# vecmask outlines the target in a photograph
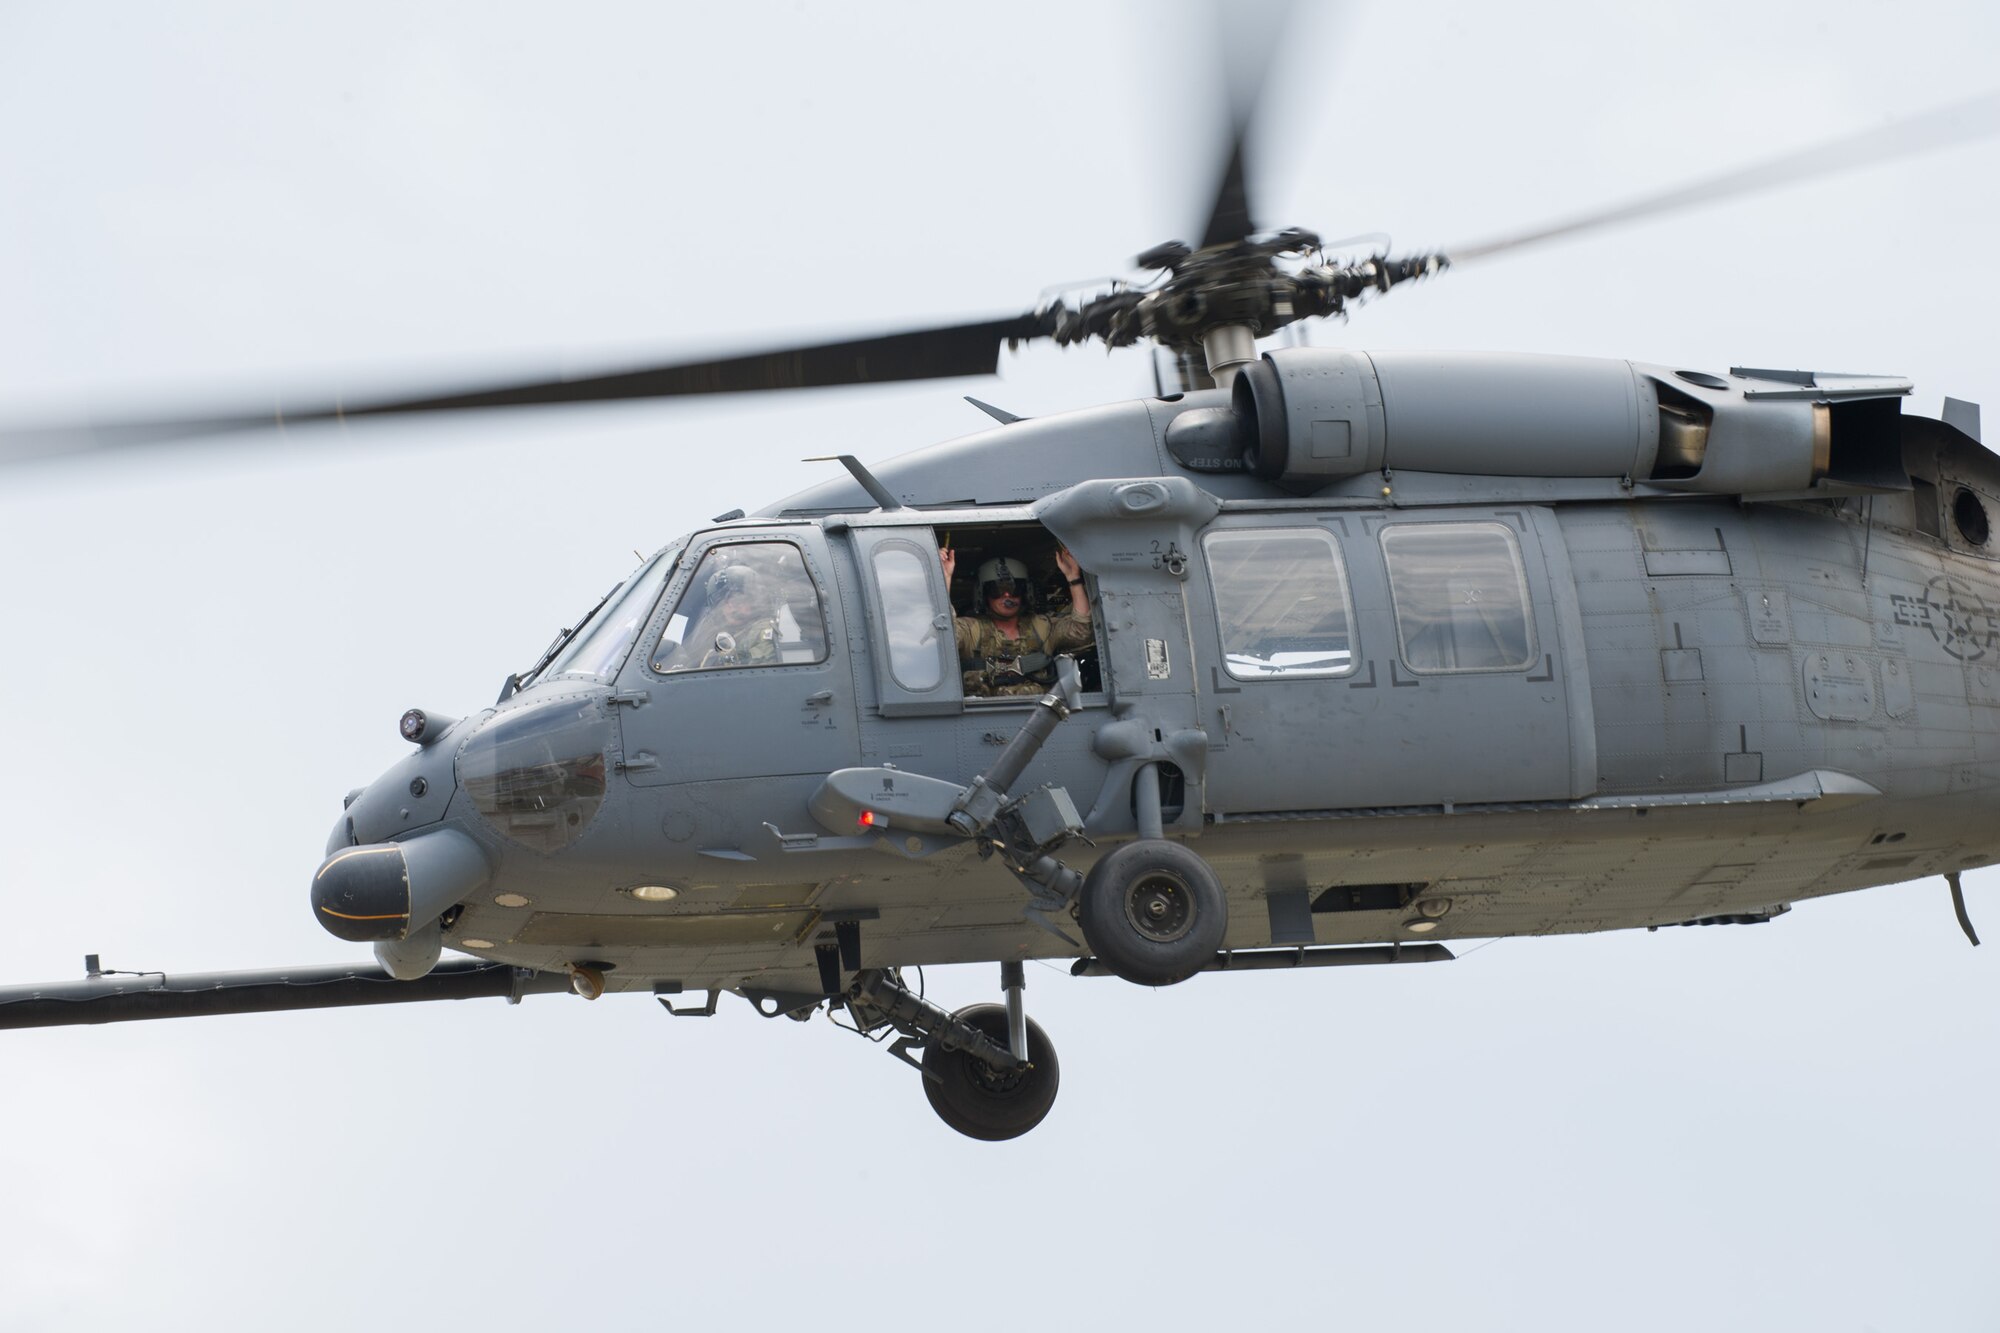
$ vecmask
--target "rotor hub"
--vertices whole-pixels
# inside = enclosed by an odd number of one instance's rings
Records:
[[[1044,310],[1046,334],[1062,346],[1098,339],[1110,347],[1125,347],[1149,338],[1179,352],[1198,352],[1217,330],[1240,326],[1253,338],[1265,337],[1302,318],[1344,315],[1356,303],[1409,279],[1430,276],[1448,265],[1441,254],[1392,259],[1383,253],[1352,262],[1329,261],[1316,234],[1296,227],[1198,250],[1176,240],[1156,246],[1137,257],[1137,265],[1163,275],[1150,286],[1120,284],[1071,306],[1059,301]]]

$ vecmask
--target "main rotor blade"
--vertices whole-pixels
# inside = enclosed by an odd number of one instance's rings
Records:
[[[1453,265],[1568,236],[1743,195],[1857,169],[1983,138],[2000,132],[2000,92],[1948,106],[1596,212],[1475,245],[1443,250]]]
[[[14,461],[328,421],[489,408],[568,404],[895,382],[993,374],[1003,345],[1042,335],[1043,319],[1030,314],[1004,319],[772,350],[713,360],[657,366],[590,376],[504,383],[471,390],[355,402],[334,401],[198,414],[152,416],[36,428],[0,427],[0,461]]]
[[[1280,43],[1291,22],[1295,0],[1274,0],[1265,4],[1215,5],[1209,18],[1217,30],[1228,119],[1227,153],[1198,248],[1228,244],[1255,233],[1244,155]]]
[[[1227,244],[1251,235],[1255,229],[1249,210],[1248,191],[1243,168],[1243,129],[1234,131],[1224,171],[1197,249]]]

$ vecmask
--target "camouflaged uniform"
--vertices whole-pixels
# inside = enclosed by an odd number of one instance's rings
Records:
[[[704,655],[699,664],[699,670],[757,665],[770,662],[777,657],[778,629],[776,621],[769,617],[760,617],[738,633],[725,631],[716,635],[717,640]],[[727,633],[729,646],[725,648],[721,643]]]
[[[1023,614],[1017,620],[1019,638],[1007,638],[992,620],[985,618],[954,617],[954,634],[961,663],[978,663],[963,670],[964,690],[967,696],[1040,695],[1048,690],[1050,684],[1026,678],[1015,665],[1019,659],[1035,652],[1052,657],[1094,645],[1092,622],[1078,619],[1067,609],[1054,617]]]

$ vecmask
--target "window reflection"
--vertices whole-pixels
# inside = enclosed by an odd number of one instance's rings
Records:
[[[798,549],[789,542],[727,544],[709,550],[685,588],[651,661],[651,669],[660,673],[813,663],[825,660],[827,653],[824,616],[818,593]]]
[[[1398,627],[1402,659],[1413,672],[1514,670],[1528,666],[1533,651],[1527,592],[1518,545],[1512,531],[1498,523],[1395,524],[1384,529],[1381,539]]]
[[[939,635],[926,560],[912,547],[897,544],[881,547],[873,558],[890,653],[891,670],[897,685],[910,692],[928,691],[941,684],[942,675]]]
[[[545,678],[577,676],[608,680],[614,676],[643,625],[652,612],[661,588],[677,561],[678,550],[665,551],[624,584],[543,673]]]
[[[1331,534],[1319,529],[1261,529],[1215,533],[1206,538],[1205,549],[1210,569],[1226,671],[1240,680],[1345,675],[1354,669],[1346,579],[1338,547]]]
[[[481,816],[502,835],[538,851],[554,852],[578,840],[602,805],[606,787],[605,743],[609,730],[600,702],[570,700],[496,714],[473,733],[455,761],[458,781]]]

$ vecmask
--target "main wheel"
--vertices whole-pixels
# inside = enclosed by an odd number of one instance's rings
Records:
[[[1117,847],[1095,864],[1085,879],[1079,900],[1079,922],[1091,950],[1114,974],[1141,985],[1160,986],[1181,982],[1211,961],[1221,945],[1227,928],[1227,906],[1220,880],[1200,857],[1180,844],[1160,839],[1143,839]]]
[[[1054,1048],[1037,1022],[1026,1020],[1028,1068],[1009,1071],[997,1070],[963,1051],[947,1050],[936,1041],[927,1046],[922,1057],[924,1092],[939,1117],[954,1130],[976,1139],[999,1142],[1023,1135],[1042,1121],[1052,1106],[1059,1086],[1059,1067]],[[966,1007],[955,1015],[1004,1047],[1008,1045],[1007,1013],[1003,1006],[983,1004]]]

